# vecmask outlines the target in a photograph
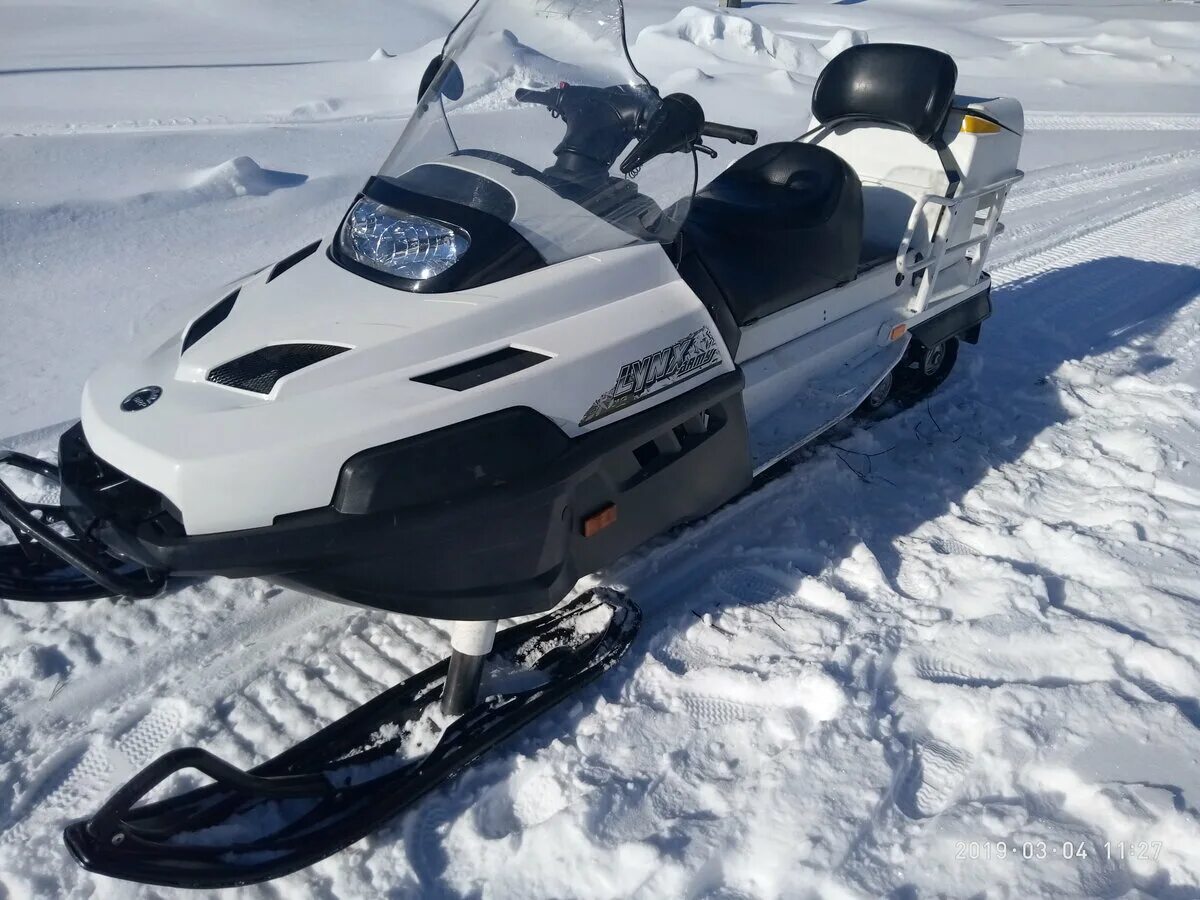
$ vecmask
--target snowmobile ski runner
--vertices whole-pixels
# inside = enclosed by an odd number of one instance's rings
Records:
[[[636,606],[617,593],[591,591],[544,617],[501,631],[490,657],[480,701],[460,717],[444,717],[440,706],[449,666],[446,659],[399,684],[271,760],[246,773],[195,747],[166,753],[128,782],[94,816],[67,826],[65,837],[72,854],[88,870],[140,882],[186,888],[213,888],[243,885],[274,878],[307,866],[363,838],[454,775],[506,737],[602,673],[622,656],[636,633],[641,616]],[[135,805],[163,780],[184,769],[196,769],[216,782],[164,801]]]
[[[90,870],[137,881],[198,886],[254,882],[291,871],[353,842],[612,662],[628,647],[638,614],[628,602],[605,595],[616,629],[547,655],[542,688],[489,695],[485,676],[519,641],[582,623],[579,603],[496,636],[497,621],[553,611],[580,580],[677,525],[706,516],[845,417],[914,402],[946,379],[963,343],[976,343],[992,308],[986,260],[1010,186],[1017,182],[1024,113],[1015,99],[956,96],[956,63],[938,50],[899,44],[854,45],[829,61],[814,87],[811,122],[796,121],[797,140],[758,146],[695,190],[715,140],[756,146],[756,131],[708,121],[698,100],[680,92],[663,96],[631,62],[621,0],[477,0],[425,70],[415,110],[391,155],[352,201],[336,232],[231,285],[167,333],[148,338],[93,374],[84,388],[80,421],[61,435],[57,465],[12,451],[0,457],[0,476],[18,471],[22,484],[0,484],[0,517],[16,538],[0,548],[0,598],[35,601],[154,596],[175,577],[257,577],[342,602],[455,623],[451,657],[248,774],[195,749],[168,754],[117,792],[98,814],[67,828],[70,851]],[[423,764],[404,764],[403,723],[435,702],[449,724]],[[216,785],[138,806],[147,791],[183,767],[200,768]],[[59,487],[57,503],[28,503],[20,497],[46,479]],[[285,826],[257,811],[290,809]],[[376,762],[387,774],[358,780]]]

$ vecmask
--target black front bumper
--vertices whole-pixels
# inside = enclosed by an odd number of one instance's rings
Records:
[[[271,526],[218,534],[186,535],[177,512],[160,495],[107,465],[90,451],[80,425],[66,432],[60,444],[64,509],[75,530],[83,529],[118,557],[179,576],[260,576],[330,598],[408,614],[448,619],[487,620],[539,612],[554,607],[582,575],[602,567],[672,525],[707,514],[747,487],[752,477],[742,396],[743,378],[739,371],[712,379],[680,397],[573,440],[537,471],[446,499],[356,513],[339,512],[336,496],[328,507],[278,517]],[[584,519],[615,506],[616,521],[591,536],[584,536]]]

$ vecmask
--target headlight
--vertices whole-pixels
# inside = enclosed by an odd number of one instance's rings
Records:
[[[339,239],[341,251],[356,261],[386,273],[407,279],[420,280],[439,275],[455,264],[471,244],[467,235],[441,223],[393,209],[363,196],[358,200],[346,218]]]

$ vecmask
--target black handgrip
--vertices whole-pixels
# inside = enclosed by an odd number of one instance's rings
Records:
[[[519,88],[515,91],[514,98],[519,102],[540,104],[552,108],[558,105],[561,90],[557,91],[544,91],[526,88]]]
[[[705,137],[724,139],[734,143],[750,145],[755,145],[759,139],[757,130],[736,127],[713,122],[706,122],[702,134]]]
[[[333,793],[334,788],[322,774],[265,777],[252,775],[233,766],[201,748],[192,747],[170,751],[147,766],[115,792],[87,824],[87,830],[96,840],[111,841],[121,832],[122,819],[136,803],[168,777],[185,769],[194,769],[213,779],[218,785],[248,794],[269,798],[323,797]]]

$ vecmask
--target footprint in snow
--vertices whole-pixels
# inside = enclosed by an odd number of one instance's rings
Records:
[[[952,617],[952,613],[943,607],[929,604],[914,604],[900,607],[900,614],[906,619],[916,625],[923,626],[930,626],[947,621]]]
[[[679,705],[687,716],[698,723],[711,726],[717,726],[759,718],[769,711],[771,707],[757,706],[717,697],[685,694],[679,698]]]
[[[941,632],[938,653],[918,653],[912,657],[912,671],[918,678],[932,683],[979,688],[999,687],[1009,684],[1066,683],[1070,680],[1052,673],[1032,670],[1028,661],[1010,651],[1007,656],[999,647],[978,643],[983,636],[973,629],[970,633]],[[955,641],[960,642],[958,651],[946,649]],[[994,626],[978,631],[987,631],[988,635],[997,634]]]
[[[797,595],[798,588],[795,577],[779,570],[744,567],[736,567],[717,572],[712,579],[713,586],[741,608],[752,609],[760,605],[777,604],[788,609],[801,611],[804,615],[818,617],[832,623],[840,630],[844,630],[846,623],[845,617],[818,604],[807,602]],[[776,622],[779,617],[777,609]]]
[[[956,800],[972,760],[971,755],[940,740],[932,739],[919,744],[915,749],[912,760],[897,794],[897,805],[903,813],[911,818],[929,818],[940,814]]]
[[[403,836],[408,863],[425,896],[449,895],[442,880],[449,862],[449,857],[445,847],[445,834],[461,812],[443,796],[433,796],[425,799],[403,822]]]
[[[741,567],[718,571],[713,577],[713,585],[732,600],[745,605],[767,603],[780,600],[790,594],[781,582],[756,569]]]
[[[978,552],[968,545],[954,538],[936,537],[930,540],[930,545],[935,552],[945,555],[979,556]]]

